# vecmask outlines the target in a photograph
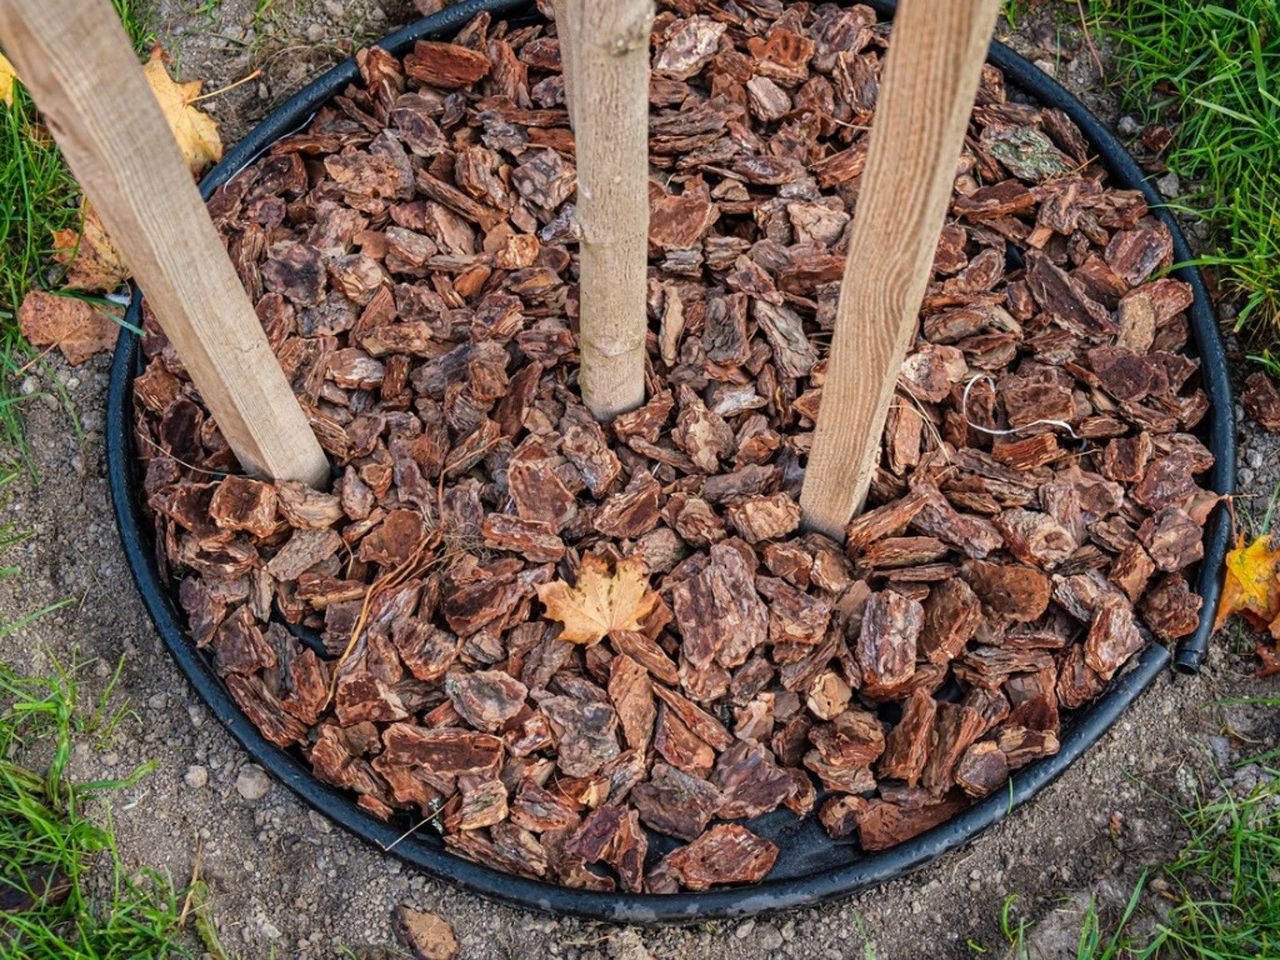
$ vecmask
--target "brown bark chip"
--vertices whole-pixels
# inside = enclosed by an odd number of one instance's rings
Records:
[[[527,689],[523,684],[502,671],[492,670],[468,673],[454,672],[445,678],[445,691],[458,714],[475,728],[492,733],[517,714],[524,705]]]
[[[1251,374],[1246,378],[1244,388],[1241,394],[1241,401],[1247,413],[1268,431],[1274,432],[1280,430],[1280,396],[1270,378],[1264,373],[1260,371]]]
[[[699,835],[724,801],[719,789],[705,780],[688,774],[664,763],[658,762],[654,766],[650,779],[631,790],[631,801],[646,824],[657,831],[688,840],[693,840]]]
[[[431,41],[416,41],[413,51],[404,58],[404,69],[408,75],[430,86],[451,89],[469,86],[487,75],[490,70],[490,62],[482,53],[454,44]]]
[[[392,911],[393,929],[401,943],[411,952],[416,960],[452,960],[458,955],[459,945],[448,923],[437,914],[419,911],[401,904]]]
[[[1134,619],[1132,610],[1125,603],[1115,602],[1104,607],[1097,612],[1091,625],[1084,646],[1086,665],[1107,679],[1131,656],[1143,647],[1144,643]]]
[[[752,650],[765,641],[767,634],[766,608],[757,593],[749,569],[740,552],[728,542],[711,547],[710,562],[698,576],[678,584],[672,592],[672,609],[682,634],[684,655],[696,666],[716,660],[726,666],[735,666],[744,662]]]
[[[1218,496],[1201,486],[1214,461],[1200,433],[1210,402],[1188,346],[1192,288],[1169,276],[1171,237],[1135,191],[1117,190],[1064,114],[1009,97],[998,69],[986,67],[916,332],[898,377],[867,504],[840,544],[802,529],[799,496],[825,389],[843,262],[891,32],[865,5],[663,3],[651,43],[645,403],[608,421],[595,421],[581,401],[577,164],[556,24],[512,25],[479,15],[453,40],[420,41],[400,60],[377,48],[357,53],[358,78],[214,195],[210,210],[282,369],[335,467],[331,489],[243,477],[194,385],[148,313],[134,404],[140,486],[190,634],[247,718],[272,743],[302,751],[316,775],[383,820],[401,810],[436,819],[448,850],[514,874],[585,889],[672,892],[765,879],[777,851],[746,828],[714,820],[815,816],[830,836],[870,852],[905,841],[1005,787],[1010,772],[1058,750],[1060,734],[1154,637],[1167,643],[1196,631],[1202,609],[1187,579]],[[19,319],[66,350],[85,312],[35,294]],[[1264,427],[1280,425],[1280,393],[1259,373],[1241,396]],[[324,653],[302,646],[315,630]]]
[[[909,786],[915,786],[923,772],[929,756],[933,752],[937,737],[935,722],[937,704],[929,694],[922,690],[916,690],[909,697],[901,719],[886,739],[885,751],[879,762],[878,770],[882,777],[904,780]]]
[[[777,858],[778,846],[737,824],[721,824],[712,828],[689,844],[669,853],[665,863],[690,891],[705,890],[716,884],[758,882],[768,873]]]
[[[644,755],[652,738],[656,711],[652,684],[644,667],[625,654],[619,654],[612,660],[607,690],[618,716],[626,745]]]
[[[950,577],[933,587],[924,603],[924,621],[918,643],[918,652],[932,663],[945,664],[959,654],[981,625],[982,617],[981,605],[977,596],[964,580]]]
[[[976,560],[966,562],[960,572],[984,604],[1000,615],[1016,621],[1032,621],[1041,616],[1048,607],[1051,587],[1049,579],[1037,569],[1019,564],[1002,564]]]
[[[864,609],[858,643],[858,658],[862,666],[864,682],[887,686],[900,683],[910,678],[914,671],[917,643],[923,623],[923,609],[918,602],[894,591],[887,590],[871,596]]]

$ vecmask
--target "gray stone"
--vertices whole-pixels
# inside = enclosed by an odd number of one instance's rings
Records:
[[[246,800],[255,801],[265,796],[272,788],[272,782],[264,770],[254,764],[246,764],[240,771],[235,784],[237,792]]]
[[[777,927],[771,924],[766,924],[758,927],[758,941],[761,948],[767,951],[775,951],[782,948],[784,941],[782,934]]]
[[[189,765],[185,773],[183,779],[186,785],[194,789],[200,789],[207,785],[209,773],[206,767],[199,765]]]
[[[639,932],[632,928],[623,928],[610,934],[607,940],[607,949],[610,960],[653,960],[653,956],[647,948]]]

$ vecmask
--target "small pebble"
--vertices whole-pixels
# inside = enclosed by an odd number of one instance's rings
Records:
[[[241,769],[235,784],[237,792],[246,800],[255,801],[265,796],[272,789],[272,782],[264,770],[256,765],[250,763]]]
[[[1246,459],[1248,466],[1254,469],[1258,469],[1262,468],[1264,460],[1262,452],[1257,449],[1250,449],[1246,454]]]
[[[1132,116],[1128,115],[1120,116],[1117,126],[1119,132],[1125,136],[1133,136],[1137,134],[1140,128],[1136,119]]]
[[[609,960],[653,960],[653,956],[646,947],[641,936],[635,929],[625,928],[616,931],[609,935],[607,942]]]
[[[1172,171],[1156,179],[1156,185],[1161,194],[1167,198],[1173,198],[1179,195],[1181,191],[1180,182],[1177,174]]]
[[[189,788],[198,789],[205,787],[208,781],[208,771],[206,767],[199,765],[189,765],[184,775],[184,781]]]
[[[325,35],[325,29],[321,24],[313,23],[308,26],[305,31],[307,39],[313,42],[317,42],[323,39]]]
[[[783,937],[778,928],[770,924],[767,924],[759,927],[759,935],[758,942],[762,950],[767,951],[775,951],[781,949],[784,942]]]

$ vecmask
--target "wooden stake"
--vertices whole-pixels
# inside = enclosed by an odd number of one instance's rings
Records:
[[[851,233],[819,418],[802,488],[801,503],[805,525],[841,542],[850,518],[861,510],[880,457],[881,439],[902,361],[915,330],[954,179],[955,170],[999,4],[998,0],[902,0],[895,17]]]
[[[247,473],[322,485],[329,477],[329,465],[269,346],[259,322],[206,211],[191,176],[112,7],[106,0],[0,0],[0,40],[41,110],[70,167],[119,248],[222,433]]]
[[[644,401],[647,250],[649,213],[648,182],[649,40],[654,13],[653,0],[559,0],[562,59],[576,144],[578,186],[576,211],[580,232],[580,386],[585,403],[597,419],[607,419],[638,406]]]

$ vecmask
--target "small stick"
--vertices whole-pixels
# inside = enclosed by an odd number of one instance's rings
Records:
[[[914,332],[955,176],[955,170],[999,4],[998,0],[902,0],[895,18],[850,238],[819,417],[801,494],[804,524],[841,542],[850,518],[861,510],[880,457],[882,432],[903,359]]]
[[[580,386],[585,404],[597,419],[606,419],[639,406],[644,400],[647,253],[649,211],[648,186],[649,37],[654,15],[653,0],[559,0],[561,52],[577,155],[580,292],[579,297]]]
[[[0,0],[0,40],[47,119],[48,125],[83,190],[92,201],[230,447],[247,473],[322,485],[329,477],[328,462],[276,359],[112,7],[106,0]]]

